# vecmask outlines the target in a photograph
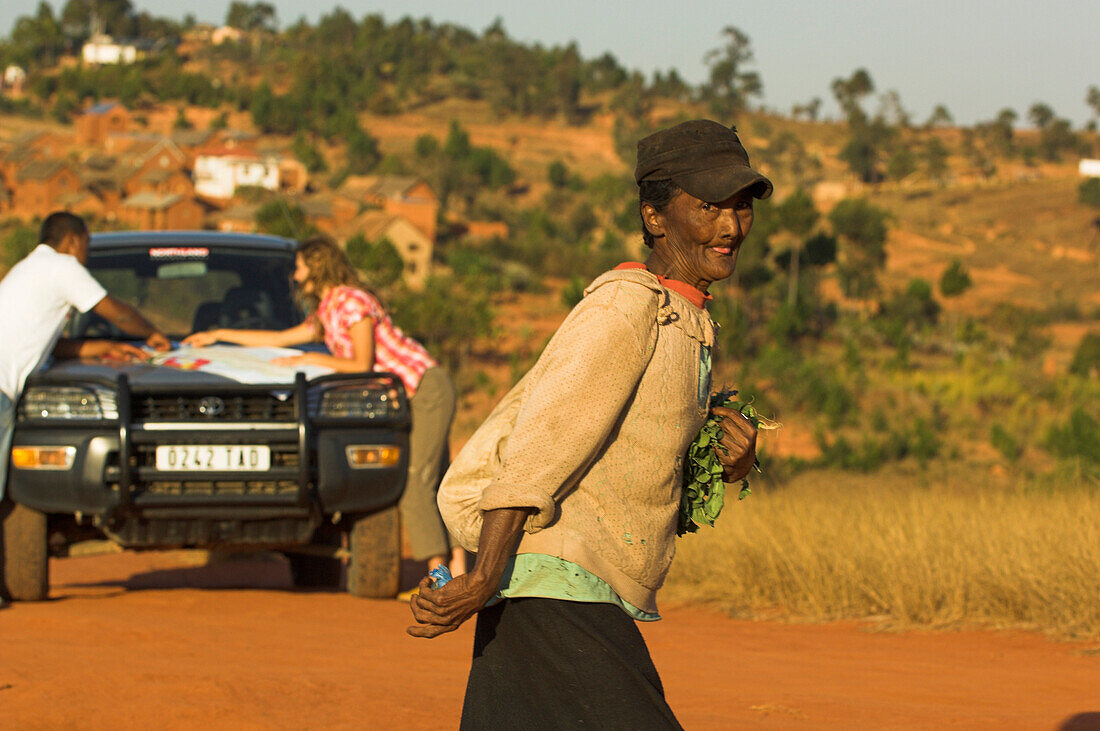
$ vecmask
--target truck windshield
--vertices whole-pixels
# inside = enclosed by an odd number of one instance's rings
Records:
[[[303,317],[292,296],[293,255],[289,252],[181,246],[151,247],[89,253],[87,268],[112,296],[134,306],[161,331],[176,340],[193,332],[216,328],[230,328],[282,330],[300,323]],[[90,311],[76,314],[68,324],[67,335],[74,338],[125,337],[115,326]]]

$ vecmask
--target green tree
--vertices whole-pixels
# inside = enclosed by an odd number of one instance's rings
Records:
[[[1078,199],[1080,203],[1093,207],[1100,208],[1100,178],[1096,177],[1091,177],[1085,179],[1078,187]]]
[[[560,160],[555,160],[548,165],[548,179],[552,186],[559,189],[569,186],[569,171],[566,165]]]
[[[443,148],[443,152],[446,156],[456,160],[464,160],[469,157],[471,150],[471,145],[468,134],[457,120],[452,120],[449,127],[448,135]]]
[[[103,32],[116,37],[136,36],[136,25],[133,7],[130,0],[68,0],[61,13],[61,22],[65,35],[75,42],[81,42],[98,29],[92,27],[93,16],[100,23]]]
[[[37,234],[34,229],[23,226],[15,226],[0,241],[0,260],[5,270],[10,268],[33,250],[38,243]]]
[[[381,154],[378,147],[377,139],[372,136],[356,124],[350,131],[346,138],[347,150],[347,168],[351,174],[367,174],[381,161]]]
[[[194,125],[185,116],[183,107],[179,107],[177,110],[177,114],[173,124],[173,129],[182,130],[192,129]]]
[[[307,133],[303,130],[299,130],[296,135],[291,149],[293,153],[306,167],[309,172],[314,173],[324,172],[328,170],[327,164],[323,156],[316,146],[312,143]]]
[[[1088,377],[1094,373],[1100,373],[1100,332],[1091,332],[1084,336],[1076,349],[1073,359],[1069,368],[1069,372],[1081,376]]]
[[[953,122],[953,118],[945,105],[939,103],[934,109],[929,118],[925,123],[925,127],[930,129],[933,128],[950,126]]]
[[[789,259],[787,305],[795,308],[799,291],[800,261],[803,256],[803,242],[813,229],[820,215],[815,206],[812,198],[806,190],[800,187],[793,192],[776,207],[780,229],[790,233],[793,241]]]
[[[309,223],[305,213],[301,207],[289,203],[282,199],[276,199],[263,204],[256,213],[256,221],[258,229],[262,232],[293,239],[303,239],[318,232],[316,227]]]
[[[938,138],[930,137],[925,143],[922,149],[922,155],[926,173],[931,179],[942,183],[948,171],[948,150]]]
[[[439,142],[434,136],[428,133],[424,133],[416,138],[414,149],[415,154],[418,159],[425,160],[434,157],[439,151]]]
[[[1037,128],[1041,130],[1047,127],[1055,118],[1054,113],[1050,106],[1043,103],[1035,103],[1029,109],[1028,114],[1028,118]]]
[[[390,310],[394,320],[401,328],[425,345],[429,351],[454,371],[461,368],[477,339],[492,333],[493,312],[488,293],[472,290],[461,280],[452,276],[434,276],[429,279],[422,292],[398,292],[391,300]]]
[[[1093,110],[1093,117],[1100,118],[1100,87],[1092,84],[1088,89],[1086,95],[1086,103]]]
[[[891,154],[887,164],[887,173],[893,180],[901,180],[913,173],[917,168],[915,155],[907,145],[903,144],[896,147]]]
[[[277,29],[277,16],[275,7],[271,3],[261,2],[251,3],[235,0],[229,5],[224,24],[246,31],[259,30],[273,32]]]
[[[370,242],[361,234],[357,234],[346,241],[346,250],[349,258],[355,267],[361,271],[369,284],[374,287],[383,288],[391,286],[400,280],[404,271],[404,263],[391,241],[385,238],[377,242]]]
[[[951,297],[959,295],[968,289],[972,283],[967,269],[959,259],[954,259],[941,276],[939,283],[941,293],[947,297]]]
[[[748,108],[749,97],[761,95],[763,90],[762,82],[757,72],[744,70],[744,65],[754,60],[750,37],[734,26],[726,26],[720,34],[726,39],[724,45],[707,53],[703,59],[709,68],[709,82],[705,88],[712,113],[721,118],[734,116]]]
[[[877,271],[884,267],[886,259],[885,243],[888,231],[889,213],[861,198],[849,198],[839,202],[828,215],[835,232],[841,239],[843,246],[841,250],[842,260],[838,272],[842,288],[847,296],[864,297],[877,289]]]
[[[22,16],[17,19],[11,33],[10,44],[8,50],[12,55],[12,60],[30,68],[54,65],[64,49],[64,39],[61,26],[48,3],[40,1],[35,16]]]
[[[841,109],[851,125],[866,123],[866,115],[860,104],[861,99],[874,91],[874,84],[866,69],[859,68],[847,79],[839,77],[832,82],[831,89]]]

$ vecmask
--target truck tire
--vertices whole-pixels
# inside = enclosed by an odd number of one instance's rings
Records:
[[[0,593],[6,599],[18,601],[40,601],[48,596],[47,522],[45,514],[5,499],[0,507],[2,519],[2,555],[0,581]]]
[[[354,596],[366,598],[394,598],[398,593],[400,578],[400,526],[398,508],[394,506],[357,518],[349,531],[350,560],[347,569],[347,592]]]
[[[306,555],[288,552],[285,555],[289,563],[292,582],[295,587],[308,588],[335,588],[340,586],[342,563],[339,558],[329,558],[320,556]],[[312,540],[312,545],[340,548],[343,535],[339,532],[323,532],[319,530]]]

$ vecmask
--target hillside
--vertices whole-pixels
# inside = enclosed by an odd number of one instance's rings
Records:
[[[300,230],[256,216],[251,227],[297,236],[323,223],[312,213],[356,176],[395,175],[426,181],[439,198],[432,278],[420,293],[397,280],[374,283],[386,290],[399,323],[425,340],[455,371],[464,399],[455,430],[456,447],[533,361],[588,279],[619,261],[642,257],[631,171],[634,141],[656,127],[699,115],[735,121],[755,163],[775,181],[776,196],[757,206],[755,230],[742,252],[736,281],[716,286],[713,314],[722,324],[718,377],[741,387],[785,425],[765,447],[796,470],[809,465],[871,471],[893,462],[925,468],[931,459],[960,459],[1001,473],[1079,465],[1090,475],[1100,464],[1100,396],[1095,338],[1100,337],[1100,237],[1096,208],[1083,201],[1075,163],[1081,155],[1100,154],[1100,135],[1069,127],[1039,104],[1027,113],[1035,129],[1018,129],[1012,109],[969,129],[938,120],[914,125],[895,102],[893,116],[866,114],[872,84],[863,69],[832,86],[847,118],[830,122],[805,109],[786,115],[752,109],[750,87],[738,87],[742,48],[725,48],[734,70],[728,79],[692,88],[673,75],[649,80],[619,66],[615,58],[583,59],[575,48],[525,46],[492,27],[480,36],[460,28],[406,19],[393,24],[336,11],[315,26],[299,25],[277,34],[257,29],[238,43],[212,45],[208,29],[176,27],[183,41],[174,50],[127,67],[82,67],[71,58],[34,64],[22,97],[4,97],[0,150],[9,162],[28,132],[47,131],[70,141],[88,103],[121,99],[133,134],[235,140],[310,168],[304,193],[244,191],[229,201],[202,200],[205,226],[222,225],[220,214],[275,205],[300,216]],[[8,214],[0,222],[7,266],[33,236],[34,222]],[[61,158],[80,173],[99,151],[69,142]],[[11,59],[33,57],[15,42],[0,48]],[[136,224],[104,216],[92,221],[98,229]],[[796,205],[814,222],[808,231],[796,230]],[[355,235],[353,221],[331,230],[342,242]],[[496,236],[471,235],[484,222]],[[794,280],[793,257],[804,264]]]

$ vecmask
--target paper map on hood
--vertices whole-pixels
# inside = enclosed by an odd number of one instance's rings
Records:
[[[309,379],[335,372],[331,368],[313,365],[280,366],[269,362],[276,358],[302,355],[302,350],[274,347],[251,347],[215,345],[201,348],[184,347],[155,355],[151,360],[152,364],[184,370],[195,370],[232,379],[242,383],[255,384],[287,383],[293,381],[296,372],[302,372]]]

